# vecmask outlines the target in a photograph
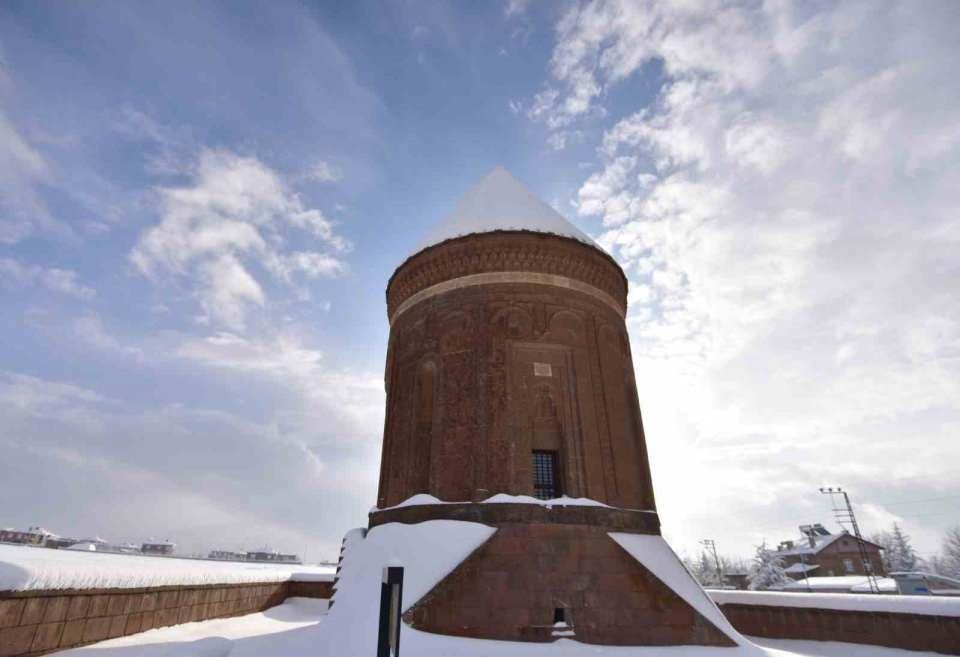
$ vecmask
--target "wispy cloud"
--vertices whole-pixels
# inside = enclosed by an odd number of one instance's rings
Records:
[[[204,150],[193,168],[191,185],[158,189],[160,222],[144,233],[129,257],[140,272],[157,281],[170,273],[195,294],[209,320],[233,328],[243,327],[250,308],[264,305],[268,299],[263,286],[264,273],[287,283],[298,273],[310,277],[337,275],[346,268],[341,256],[351,248],[349,242],[337,233],[333,223],[318,209],[309,207],[286,183],[281,175],[257,159],[225,151]],[[322,250],[289,250],[291,232],[304,235]]]
[[[0,284],[12,288],[40,286],[49,290],[85,301],[90,301],[96,297],[95,289],[79,282],[77,273],[72,270],[53,267],[44,267],[37,265],[26,265],[12,258],[0,258]]]

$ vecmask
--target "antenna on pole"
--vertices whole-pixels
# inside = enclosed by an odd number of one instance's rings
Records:
[[[819,492],[830,496],[834,517],[840,526],[846,528],[845,523],[849,524],[857,541],[857,546],[868,584],[872,593],[880,593],[879,585],[873,570],[873,565],[868,556],[864,544],[864,540],[860,531],[848,494],[840,487],[820,487]],[[842,494],[842,503],[838,503]]]

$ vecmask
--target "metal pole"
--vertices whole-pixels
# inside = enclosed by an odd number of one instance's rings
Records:
[[[874,574],[872,564],[866,552],[863,539],[847,492],[840,487],[822,487],[818,490],[823,494],[830,495],[835,517],[838,523],[849,522],[856,538],[859,556],[866,575],[869,587],[872,593],[880,593],[879,585]],[[834,503],[835,495],[843,495],[845,508],[837,508]]]

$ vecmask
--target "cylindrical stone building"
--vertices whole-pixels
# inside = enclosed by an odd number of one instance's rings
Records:
[[[386,290],[391,329],[386,374],[387,412],[378,507],[392,506],[417,493],[428,493],[446,501],[478,500],[499,493],[542,497],[586,497],[618,507],[651,510],[655,507],[625,323],[627,284],[624,274],[614,260],[545,203],[534,197],[503,169],[496,169],[476,187],[418,251],[396,270]]]
[[[370,526],[447,519],[484,523],[497,531],[403,615],[413,627],[433,632],[494,639],[549,641],[556,637],[554,623],[565,623],[571,636],[588,643],[639,645],[735,645],[704,613],[711,614],[672,589],[671,577],[689,578],[660,536],[625,321],[627,282],[623,271],[608,254],[499,167],[467,194],[454,211],[395,272],[386,287],[390,334],[385,377],[387,404],[377,508],[370,515]],[[669,555],[671,576],[643,562],[637,546]],[[442,505],[423,495],[415,504],[398,505],[418,494],[434,496]]]

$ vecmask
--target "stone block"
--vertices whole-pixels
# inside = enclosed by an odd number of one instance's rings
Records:
[[[55,622],[38,625],[30,650],[34,652],[53,650],[59,646],[65,623],[63,622]]]
[[[158,620],[158,612],[151,610],[142,612],[141,631],[145,631],[159,627]]]
[[[87,613],[87,618],[95,618],[107,616],[107,608],[109,604],[110,596],[105,594],[95,594],[90,597],[90,601]]]
[[[69,620],[65,623],[61,637],[59,647],[64,648],[75,646],[82,642],[83,638],[84,628],[86,620],[82,618],[79,619]]]
[[[121,615],[125,613],[128,600],[131,596],[128,594],[113,594],[109,596],[106,615],[111,616]]]
[[[66,617],[70,602],[70,597],[66,596],[55,596],[48,599],[43,619],[43,623],[56,623],[64,621]]]
[[[66,615],[66,619],[67,621],[86,618],[90,605],[90,596],[78,595],[76,596],[70,596],[68,609]]]
[[[118,615],[110,617],[110,624],[108,634],[108,638],[114,638],[116,637],[123,636],[127,621],[127,615]]]
[[[144,612],[137,612],[127,615],[123,633],[125,635],[135,634],[140,632],[144,616]]]
[[[11,657],[30,652],[37,627],[35,624],[30,626],[9,627],[0,630],[0,657]]]
[[[48,599],[44,597],[30,597],[25,599],[25,604],[19,625],[34,625],[42,623],[47,604]]]
[[[110,617],[97,617],[95,618],[88,618],[84,626],[82,641],[86,643],[94,642],[103,640],[107,638],[109,633],[111,621]]]
[[[21,598],[11,598],[9,599],[0,599],[0,629],[7,627],[11,627],[19,625],[25,604],[25,600]]]

